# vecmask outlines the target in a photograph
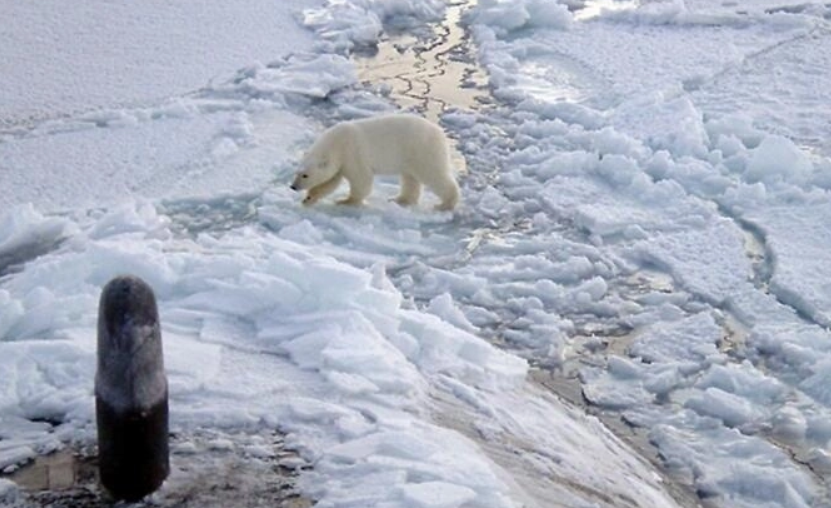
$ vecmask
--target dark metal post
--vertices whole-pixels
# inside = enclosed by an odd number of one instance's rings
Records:
[[[167,383],[164,367],[158,310],[152,289],[140,279],[132,276],[122,276],[111,280],[102,291],[99,308],[98,329],[98,356],[95,386],[100,480],[107,491],[116,499],[135,501],[157,490],[169,473],[168,416],[168,400]]]

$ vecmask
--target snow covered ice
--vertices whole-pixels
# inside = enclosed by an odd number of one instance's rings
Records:
[[[474,109],[445,107],[439,120],[467,160],[458,212],[434,213],[432,196],[414,210],[388,203],[398,184],[381,178],[366,207],[352,210],[326,201],[309,210],[287,186],[304,150],[328,124],[397,109],[384,90],[359,81],[351,54],[389,41],[391,28],[428,37],[449,6],[435,0],[263,3],[205,8],[194,4],[110,6],[95,0],[81,7],[8,3],[17,21],[0,35],[0,190],[0,470],[10,473],[38,455],[94,442],[95,331],[99,291],[114,276],[130,273],[148,282],[158,298],[170,398],[171,430],[183,436],[209,431],[279,431],[304,465],[297,482],[302,494],[322,507],[462,507],[642,506],[795,507],[831,506],[831,144],[831,61],[831,7],[821,1],[611,0],[484,0],[465,6],[461,22],[475,46],[474,58],[487,72],[491,101]],[[15,484],[0,478],[0,501],[27,503]],[[187,479],[173,457],[173,479]]]

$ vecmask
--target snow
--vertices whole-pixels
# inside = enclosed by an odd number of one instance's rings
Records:
[[[5,129],[26,129],[43,121],[100,110],[118,110],[155,105],[164,100],[196,91],[220,76],[225,76],[252,62],[267,62],[278,56],[305,49],[314,41],[310,34],[295,23],[291,11],[272,2],[259,0],[247,4],[244,10],[234,6],[207,4],[198,0],[189,0],[172,6],[162,1],[148,2],[142,10],[118,4],[91,2],[76,6],[54,3],[24,6],[12,1],[2,2],[6,18],[15,20],[14,26],[0,33],[0,46],[6,48],[0,70],[0,86],[4,91],[0,104],[0,125]],[[310,0],[293,3],[293,10],[314,5]]]
[[[390,204],[398,184],[382,177],[365,207],[356,210],[327,203],[305,209],[288,185],[305,148],[331,123],[389,112],[396,107],[360,84],[349,54],[383,43],[391,28],[419,33],[443,17],[448,6],[435,0],[359,1],[211,6],[111,5],[96,1],[74,9],[10,3],[18,22],[1,33],[3,97],[0,101],[0,385],[0,470],[9,472],[39,454],[94,440],[95,329],[101,287],[126,272],[151,285],[159,303],[172,429],[183,437],[202,429],[276,429],[299,455],[301,491],[321,507],[362,506],[445,507],[652,506],[795,507],[828,506],[831,427],[831,297],[829,251],[831,214],[828,106],[830,11],[824,2],[687,0],[558,2],[482,0],[462,15],[496,101],[475,111],[447,109],[440,120],[466,158],[462,205],[453,214]],[[0,500],[17,498],[18,488],[0,478]],[[219,438],[208,447],[232,450],[238,443]],[[270,458],[270,448],[253,446],[250,457]]]
[[[395,19],[397,23],[408,25],[425,21],[440,19],[445,9],[445,3],[439,0],[357,0],[353,1],[325,0],[325,5],[304,9],[302,13],[302,24],[315,32],[321,38],[318,47],[324,51],[340,53],[373,46],[380,40],[383,30],[383,24]]]
[[[777,135],[772,135],[764,138],[759,145],[752,150],[743,175],[745,180],[752,183],[757,182],[771,183],[782,179],[799,184],[803,183],[810,179],[813,169],[813,165],[808,155],[803,153],[791,140]]]
[[[11,503],[17,500],[19,496],[19,491],[17,486],[14,482],[4,479],[0,479],[0,500],[6,503]]]
[[[522,28],[542,27],[566,28],[573,22],[566,6],[553,2],[546,2],[538,0],[530,0],[518,2],[510,2],[502,0],[484,0],[477,5],[472,23],[495,27],[503,34]]]

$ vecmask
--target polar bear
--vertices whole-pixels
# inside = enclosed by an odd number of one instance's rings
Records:
[[[302,166],[291,185],[292,190],[308,190],[303,205],[311,205],[335,190],[344,178],[350,185],[350,195],[337,203],[360,206],[372,190],[374,175],[400,175],[401,184],[400,195],[394,200],[402,206],[414,205],[419,201],[422,185],[427,187],[441,199],[436,210],[451,210],[458,204],[460,192],[450,165],[447,138],[440,127],[418,116],[407,114],[391,114],[365,119],[343,122],[328,129],[317,139],[303,159]]]

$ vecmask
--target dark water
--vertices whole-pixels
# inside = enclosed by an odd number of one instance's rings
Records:
[[[310,508],[313,502],[300,496],[295,485],[298,474],[309,466],[293,452],[286,449],[282,435],[270,432],[240,432],[226,434],[220,431],[203,430],[190,434],[174,434],[171,438],[171,474],[158,492],[137,503],[113,503],[101,489],[98,482],[98,465],[94,448],[67,449],[41,457],[9,476],[23,489],[15,508],[102,508],[116,506],[198,508],[223,508],[233,506],[256,508]]]
[[[10,274],[20,271],[26,263],[58,249],[65,239],[61,238],[49,237],[47,238],[35,238],[11,249],[4,250],[0,251],[0,278],[4,277]]]

